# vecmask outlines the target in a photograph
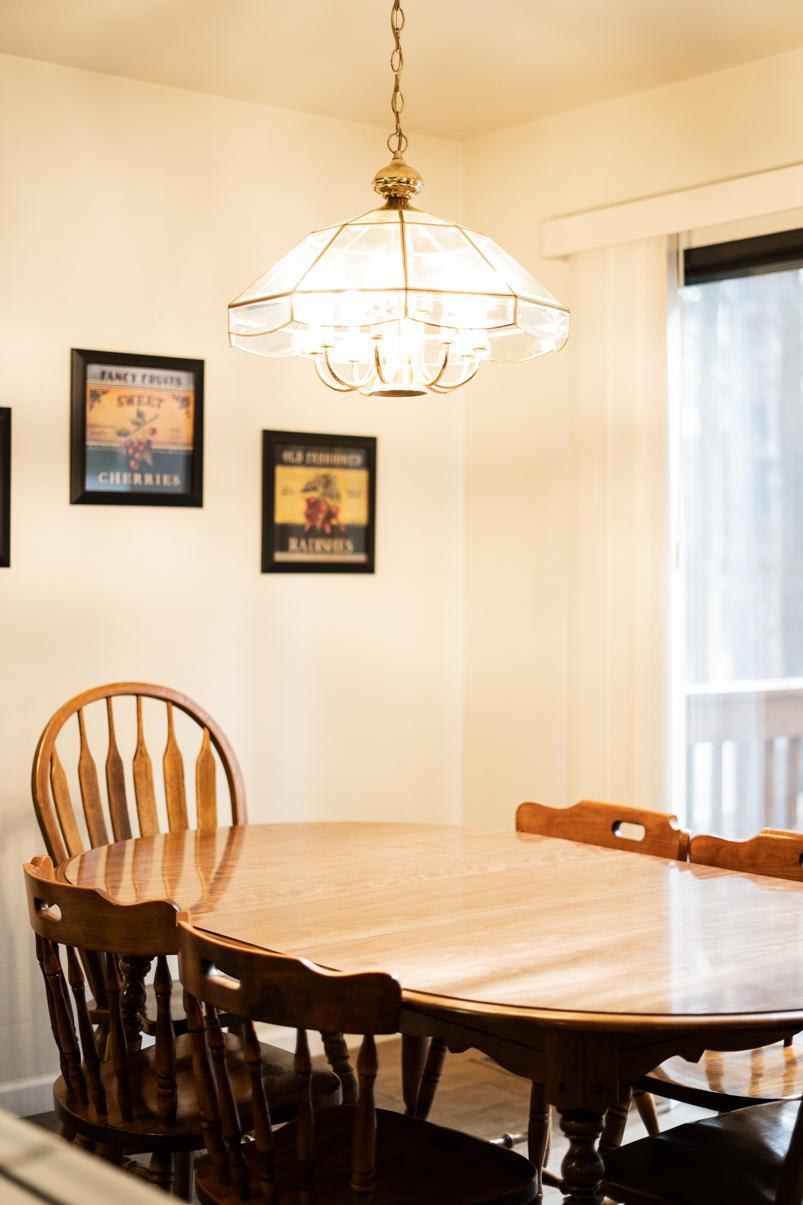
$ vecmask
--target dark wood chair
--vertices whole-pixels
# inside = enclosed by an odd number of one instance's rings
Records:
[[[803,1095],[803,1045],[788,1040],[754,1050],[729,1052],[707,1051],[697,1064],[678,1056],[669,1060],[640,1081],[640,1086],[654,1094],[715,1110],[721,1113],[760,1103],[797,1099]],[[690,852],[691,863],[803,883],[803,835],[781,830],[762,830],[758,835],[746,841],[731,841],[717,836],[704,834],[692,838]]]
[[[516,832],[556,838],[682,861],[687,861],[690,834],[678,825],[677,818],[671,814],[611,803],[583,800],[567,808],[554,807],[534,802],[523,802],[516,811]],[[531,1090],[530,1113],[527,1134],[529,1156],[538,1169],[545,1183],[560,1186],[560,1180],[544,1168],[548,1157],[550,1110],[542,1086],[534,1083]],[[635,1103],[649,1134],[657,1133],[659,1127],[653,1099],[645,1090],[627,1090],[625,1095],[609,1109],[600,1149],[611,1149],[620,1143],[631,1102]],[[446,1043],[433,1037],[426,1058],[414,1109],[416,1116],[427,1118],[435,1096],[447,1050]],[[524,1134],[505,1135],[502,1143],[509,1146],[524,1141]]]
[[[189,1152],[203,1148],[202,1120],[193,1086],[191,1040],[187,1034],[176,1038],[171,1013],[171,977],[166,956],[177,953],[176,905],[161,899],[128,905],[117,904],[98,891],[57,881],[50,857],[38,857],[24,867],[30,923],[36,935],[36,954],[43,974],[52,1031],[58,1049],[61,1073],[54,1085],[55,1109],[65,1135],[119,1163],[125,1155],[152,1152],[151,1179],[164,1188],[171,1187],[173,1156],[183,1155],[179,1188],[183,1196],[189,1192]],[[119,956],[140,955],[146,951],[157,958],[155,988],[156,1000],[155,1041],[148,1049],[129,1051],[120,1004]],[[296,1095],[292,1056],[273,1047],[258,1044],[250,1053],[264,1082],[274,1115],[285,1120],[295,1117]],[[102,965],[108,1005],[109,1037],[107,1057],[102,1058],[85,993],[85,980],[76,950],[94,951]],[[220,1037],[229,1061],[233,1096],[248,1113],[248,1074],[239,1039],[231,1033]],[[336,1105],[340,1096],[339,1080],[330,1072],[316,1072],[309,1084],[315,1104]]]
[[[221,814],[223,824],[241,825],[247,822],[246,796],[242,772],[231,744],[215,720],[196,702],[173,688],[145,683],[123,682],[94,687],[63,703],[47,723],[36,747],[32,772],[33,803],[49,855],[57,865],[86,849],[138,836],[196,828],[203,833],[218,826],[218,781],[224,778],[228,801]],[[141,1032],[153,1034],[156,1014],[153,988],[144,985],[153,960],[144,955],[121,960],[123,1018],[129,1046],[138,1044]],[[342,1035],[322,1034],[328,1059],[341,1080],[346,1101],[355,1099],[356,1083]],[[177,713],[186,718],[184,739],[188,742],[194,731],[198,746],[194,764],[194,810],[187,787],[187,773],[177,734]],[[90,955],[83,959],[95,1000],[91,1015],[102,1022],[105,1008],[105,988],[96,960]],[[80,807],[76,808],[59,746],[68,744],[71,735]],[[103,742],[105,794],[101,791],[97,766],[89,744],[93,730]],[[162,747],[162,790],[158,791],[147,734]],[[120,748],[126,735],[134,749],[130,773],[133,801]],[[178,984],[174,1008],[176,1029],[182,1033],[187,1027],[181,1012],[181,992]]]
[[[194,928],[187,913],[179,921],[180,963],[194,1045],[196,1086],[204,1117],[207,1152],[196,1166],[196,1191],[203,1205],[229,1205],[247,1199],[265,1202],[294,1201],[324,1205],[350,1205],[361,1196],[388,1205],[471,1205],[530,1203],[535,1193],[534,1169],[527,1159],[483,1141],[409,1116],[374,1108],[374,1083],[378,1068],[376,1036],[399,1032],[402,996],[399,982],[379,971],[345,974],[328,971],[300,960],[232,943]],[[306,1030],[334,1029],[363,1036],[358,1059],[359,1095],[356,1105],[312,1112],[309,1093],[311,1067]],[[258,1068],[254,1020],[297,1027],[295,1058],[299,1118],[276,1132]],[[243,1029],[244,1052],[252,1071],[251,1115],[255,1141],[244,1140],[246,1125],[231,1091],[229,1053],[223,1048],[218,1013],[228,1008],[249,1019]]]
[[[604,1190],[608,1197],[625,1205],[799,1205],[803,1199],[803,1103],[792,1101],[750,1107],[670,1129],[658,1135],[632,1142],[606,1155]]]

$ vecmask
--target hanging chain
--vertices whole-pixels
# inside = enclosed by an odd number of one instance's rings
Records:
[[[391,109],[395,119],[395,131],[388,137],[387,144],[389,149],[394,156],[402,156],[407,147],[408,141],[401,127],[401,116],[404,106],[404,97],[400,87],[400,78],[404,65],[404,57],[401,45],[401,35],[405,22],[405,16],[401,6],[401,0],[394,0],[392,8],[390,22],[395,44],[390,60],[391,68],[394,74],[394,85],[391,100]]]

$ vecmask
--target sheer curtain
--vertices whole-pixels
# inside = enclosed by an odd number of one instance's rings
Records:
[[[667,330],[673,292],[671,238],[654,237],[572,255],[572,476],[570,637],[569,797],[594,797],[668,809],[670,684],[669,661],[669,412],[667,400]]]

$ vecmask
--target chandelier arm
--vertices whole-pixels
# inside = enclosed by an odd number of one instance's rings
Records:
[[[431,389],[436,386],[443,376],[448,366],[451,349],[451,345],[447,344],[445,347],[443,359],[440,368],[434,377],[429,381],[425,383],[427,388]]]
[[[387,385],[388,383],[384,373],[381,361],[381,356],[378,343],[376,343],[374,347],[374,365],[377,377],[383,385]]]
[[[320,357],[316,356],[314,362],[316,374],[324,385],[334,391],[343,393],[356,391],[356,386],[351,386],[345,383],[337,384],[326,378],[321,369]],[[340,380],[336,376],[334,380]]]
[[[479,359],[475,367],[469,376],[451,385],[445,385],[433,383],[429,388],[434,392],[441,394],[448,394],[468,383],[474,378],[479,370],[480,364]]]
[[[351,384],[340,376],[333,368],[331,362],[329,354],[330,349],[326,346],[323,350],[325,364],[328,371],[336,382],[343,388],[349,391],[358,390],[365,387],[370,382],[374,368],[369,369],[364,379],[354,384]]]

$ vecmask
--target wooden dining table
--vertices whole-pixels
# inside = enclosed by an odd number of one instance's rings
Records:
[[[380,968],[397,976],[404,991],[403,1033],[412,1041],[437,1035],[456,1051],[476,1047],[507,1069],[545,1086],[569,1143],[562,1167],[565,1205],[599,1205],[604,1167],[597,1149],[605,1112],[628,1085],[673,1054],[697,1060],[705,1049],[744,1050],[774,1042],[803,1029],[803,885],[533,835],[404,823],[292,823],[175,832],[134,839],[89,850],[64,863],[60,872],[68,881],[100,888],[119,902],[170,897],[207,931],[345,971]]]

